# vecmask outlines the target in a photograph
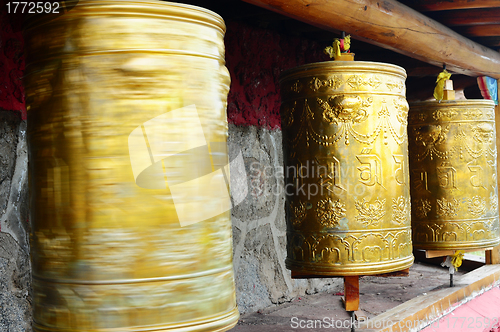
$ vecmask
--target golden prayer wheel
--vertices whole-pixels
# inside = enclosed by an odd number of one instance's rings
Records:
[[[34,331],[223,331],[235,326],[239,315],[236,306],[232,258],[231,227],[228,189],[223,173],[228,163],[226,106],[230,80],[225,64],[223,38],[226,26],[220,16],[202,8],[159,1],[80,0],[74,8],[60,17],[34,16],[28,20],[25,36],[28,58],[25,82],[28,108],[29,169],[31,198]]]
[[[287,217],[287,253],[286,266],[298,275],[346,276],[379,274],[406,269],[413,264],[411,239],[407,136],[407,122],[408,104],[405,98],[405,71],[400,67],[388,64],[351,61],[335,61],[304,65],[283,73],[280,83],[282,100],[281,110],[284,150],[284,164]]]
[[[490,100],[445,100],[440,102],[430,101],[412,103],[410,107],[408,133],[409,137],[413,243],[416,248],[434,250],[476,249],[492,247],[500,244],[497,178],[497,161],[494,102]]]

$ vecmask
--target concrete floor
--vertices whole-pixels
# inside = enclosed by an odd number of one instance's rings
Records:
[[[348,326],[350,317],[343,307],[341,300],[343,293],[330,294],[324,293],[304,296],[278,306],[269,307],[258,312],[242,315],[237,326],[230,332],[258,332],[307,331],[330,332],[351,331]],[[415,262],[410,269],[410,275],[406,277],[392,277],[388,278],[376,277],[361,277],[360,282],[360,312],[368,318],[372,318],[409,300],[433,290],[449,286],[449,278],[448,269],[438,266]],[[312,326],[315,320],[321,320],[322,326],[316,321],[316,326]],[[458,271],[456,277],[464,274],[466,272]]]

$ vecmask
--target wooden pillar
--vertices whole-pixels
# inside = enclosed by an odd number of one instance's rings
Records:
[[[345,298],[344,302],[346,311],[355,311],[359,310],[359,276],[344,276],[344,294]]]

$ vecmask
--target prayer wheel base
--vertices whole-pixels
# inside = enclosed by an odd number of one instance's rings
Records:
[[[408,268],[412,265],[414,260],[413,256],[412,256],[401,259],[393,260],[383,264],[379,263],[381,262],[370,264],[363,263],[358,266],[350,265],[348,269],[344,266],[320,265],[316,263],[312,264],[307,264],[303,262],[295,262],[290,259],[286,259],[285,263],[287,268],[293,271],[294,274],[299,275],[309,275],[334,277],[337,276],[349,276],[372,275],[378,275],[403,270]]]
[[[422,244],[414,243],[413,246],[414,249],[431,250],[469,250],[473,249],[479,251],[498,246],[500,243],[500,241],[497,239],[491,241],[485,242],[478,242],[456,243],[428,243]]]

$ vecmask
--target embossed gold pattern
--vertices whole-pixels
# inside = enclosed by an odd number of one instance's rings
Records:
[[[358,213],[356,217],[357,221],[370,226],[378,226],[379,222],[384,216],[386,212],[385,205],[386,200],[384,199],[382,200],[376,199],[373,204],[369,204],[369,202],[365,202],[364,198],[360,201],[356,200],[354,203]]]
[[[325,226],[332,228],[338,225],[341,218],[345,217],[345,211],[346,213],[345,204],[339,201],[341,200],[333,201],[330,198],[318,201],[317,213],[317,217],[320,223]]]
[[[488,100],[458,100],[435,102],[419,102],[410,105],[408,132],[409,136],[412,215],[413,242],[415,247],[425,249],[469,249],[493,247],[500,243],[500,235],[498,205],[496,136],[494,118],[494,103]]]
[[[133,130],[154,118],[189,105],[195,105],[204,135],[212,150],[206,152],[211,166],[218,169],[227,165],[226,139],[227,135],[226,103],[230,80],[224,61],[224,22],[220,16],[202,8],[159,1],[80,0],[73,9],[56,19],[45,22],[45,18],[36,16],[29,20],[25,38],[27,48],[26,91],[30,161],[29,167],[31,198],[34,330],[38,332],[121,331],[224,331],[235,325],[238,319],[232,263],[231,224],[229,211],[189,226],[180,227],[169,186],[164,182],[163,189],[146,189],[136,185],[129,155],[129,136]],[[181,168],[195,169],[186,153],[177,159],[164,162],[164,173],[173,174]],[[171,136],[177,130],[183,135],[192,135],[192,128],[176,121]],[[211,201],[206,189],[199,194]],[[199,209],[205,211],[206,206],[199,204]]]
[[[408,104],[405,98],[405,73],[403,69],[392,65],[363,62],[347,62],[338,61],[310,64],[292,69],[283,74],[280,81],[282,101],[281,110],[283,134],[285,170],[308,167],[309,173],[291,170],[285,174],[288,205],[297,207],[300,203],[311,207],[298,227],[296,214],[288,209],[287,218],[287,267],[300,273],[325,276],[366,275],[400,270],[409,267],[413,261],[411,239],[407,135]],[[299,92],[293,88],[298,85],[302,87]],[[288,120],[293,117],[293,124]]]
[[[299,201],[300,202],[291,202],[290,205],[290,213],[291,213],[293,217],[292,222],[294,226],[300,226],[305,217],[307,213],[306,206],[304,203]]]
[[[400,224],[404,224],[406,222],[406,218],[410,210],[410,207],[409,200],[403,196],[401,197],[395,198],[394,197],[392,206],[393,212],[393,219],[396,223]]]

